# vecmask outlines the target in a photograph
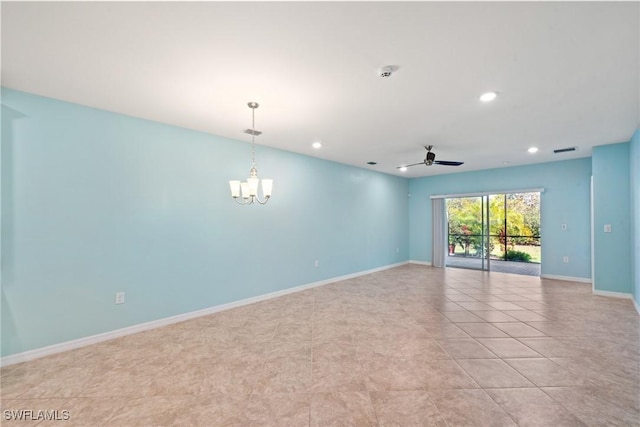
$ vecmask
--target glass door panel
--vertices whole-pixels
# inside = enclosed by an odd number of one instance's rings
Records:
[[[484,196],[473,197],[455,198],[447,199],[448,233],[448,247],[447,266],[485,270],[486,238],[485,203]]]

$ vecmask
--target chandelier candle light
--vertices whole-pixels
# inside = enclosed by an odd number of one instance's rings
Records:
[[[242,205],[253,204],[255,200],[260,204],[266,204],[271,196],[273,184],[273,179],[259,179],[257,173],[255,158],[255,137],[261,134],[262,132],[255,130],[255,109],[259,107],[259,104],[255,102],[249,102],[248,105],[252,110],[252,128],[244,131],[251,135],[252,157],[252,167],[250,170],[250,175],[246,182],[242,182],[238,180],[229,180],[232,198],[238,203]],[[260,180],[262,184],[263,201],[258,196],[258,187]]]

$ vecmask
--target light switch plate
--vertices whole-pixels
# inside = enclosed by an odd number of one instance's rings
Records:
[[[605,233],[609,233],[613,231],[612,230],[611,224],[605,224],[604,227],[604,231]]]

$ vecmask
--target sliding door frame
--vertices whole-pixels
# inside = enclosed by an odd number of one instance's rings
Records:
[[[489,197],[492,195],[500,194],[535,193],[544,193],[544,188],[532,188],[528,189],[506,190],[500,190],[483,192],[434,195],[430,196],[430,199],[442,199],[467,198],[478,197],[480,198],[482,217],[482,246],[484,249],[484,253],[482,257],[482,267],[480,271],[490,271],[490,222]],[[434,236],[432,234],[432,246],[434,251],[437,247],[433,244],[434,240]],[[443,255],[446,256],[446,248],[442,247]],[[541,213],[542,198],[540,200],[540,211]],[[506,220],[506,207],[505,209],[505,222]],[[434,254],[432,254],[432,259],[434,258]],[[485,259],[486,261],[486,269],[485,266]]]

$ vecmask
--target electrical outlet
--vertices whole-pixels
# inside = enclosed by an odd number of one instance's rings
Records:
[[[569,258],[568,256],[564,256],[563,259],[563,263],[569,263]]]
[[[612,232],[612,228],[611,224],[605,224],[604,227],[604,232],[606,233],[610,233]]]
[[[399,253],[399,248],[396,248],[396,253]]]
[[[315,260],[314,265],[315,268],[318,268],[319,266],[319,261],[317,260]]]
[[[562,230],[565,231],[567,230],[567,224],[562,224],[561,227]]]
[[[115,294],[115,304],[124,304],[125,300],[125,293],[123,292],[118,292],[116,293]]]

